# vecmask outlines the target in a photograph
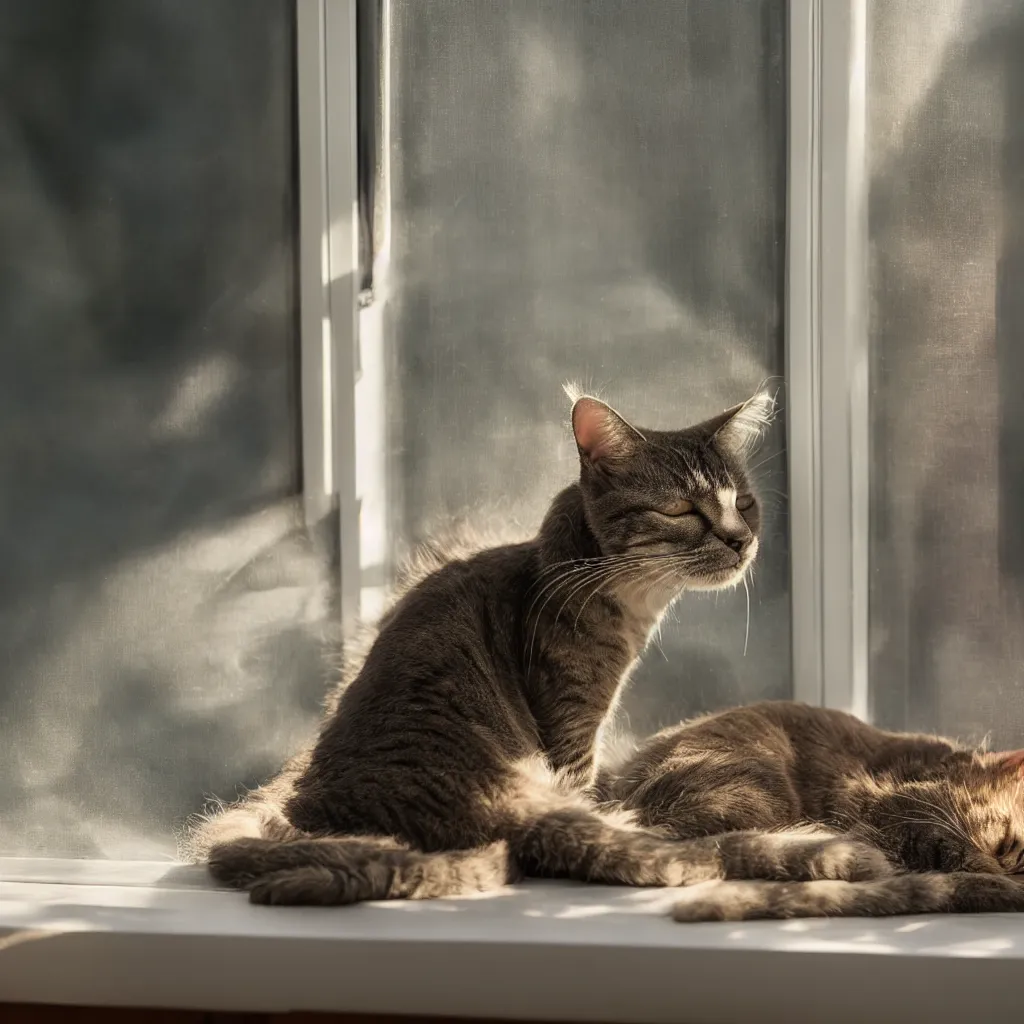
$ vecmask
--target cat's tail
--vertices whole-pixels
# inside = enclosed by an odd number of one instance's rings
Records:
[[[673,908],[672,916],[679,922],[730,921],[824,917],[865,917],[896,916],[931,913],[976,913],[1024,911],[1024,882],[1011,876],[974,873],[913,873],[864,882],[815,881],[796,883],[764,881],[720,882],[691,890]]]
[[[242,839],[259,839],[283,841],[307,837],[306,833],[294,827],[287,819],[282,809],[295,792],[295,783],[308,764],[311,752],[307,749],[289,761],[277,776],[228,805],[216,800],[211,801],[204,812],[194,814],[185,822],[177,837],[178,858],[188,863],[201,863],[206,861],[212,849]]]
[[[464,895],[498,889],[519,876],[506,844],[501,841],[475,849],[429,853],[418,852],[394,840],[374,837],[326,837],[278,841],[263,839],[239,839],[214,847],[208,855],[209,870],[218,881],[249,891],[252,903],[326,906],[387,899],[420,899]]]

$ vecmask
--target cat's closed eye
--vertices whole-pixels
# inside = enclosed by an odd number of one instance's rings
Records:
[[[994,852],[995,857],[1000,860],[1010,852],[1014,843],[1014,837],[1011,829],[1008,824],[1002,838]]]
[[[1002,839],[994,851],[994,856],[1008,872],[1016,874],[1024,872],[1024,843],[1011,824],[1008,824]]]
[[[695,508],[693,502],[683,499],[659,507],[658,512],[663,515],[670,517],[677,517],[693,513]]]
[[[736,500],[736,507],[740,512],[744,512],[752,508],[755,502],[754,496],[747,494],[749,495],[740,495]]]

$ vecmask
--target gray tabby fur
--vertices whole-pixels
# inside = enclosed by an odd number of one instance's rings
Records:
[[[673,914],[680,921],[820,916],[872,916],[930,912],[965,913],[1024,909],[1024,782],[1021,775],[1024,752],[994,753],[966,749],[942,737],[886,732],[839,711],[786,702],[767,702],[710,715],[661,732],[601,780],[605,797],[633,813],[640,825],[683,840],[737,830],[780,830],[808,822],[878,846],[904,874],[884,880],[851,884],[755,882],[725,883],[687,894]]]
[[[685,590],[736,586],[756,559],[760,521],[745,464],[771,414],[772,400],[764,393],[698,426],[671,432],[639,430],[592,396],[573,394],[572,424],[580,458],[580,478],[555,497],[535,539],[446,560],[408,590],[385,616],[358,672],[326,716],[318,741],[265,790],[206,822],[192,842],[219,881],[248,890],[254,903],[336,905],[371,899],[436,897],[496,888],[525,874],[634,885],[684,885],[717,878],[812,879],[874,878],[889,871],[885,857],[872,847],[821,831],[745,832],[681,842],[641,828],[626,811],[599,809],[594,799],[595,749],[621,689],[665,610]]]

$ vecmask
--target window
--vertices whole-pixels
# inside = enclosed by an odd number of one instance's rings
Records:
[[[1019,4],[932,4],[925,20],[915,5],[877,0],[870,6],[868,131],[871,177],[868,211],[871,237],[870,562],[872,714],[885,723],[980,738],[989,734],[995,749],[1021,746],[1024,708],[1019,686],[1024,626],[1024,544],[1018,527],[1024,507],[1024,404],[1019,337],[1024,326],[1024,152],[1020,121],[1024,110],[1024,72],[1016,55],[1024,36],[1024,7]]]
[[[59,0],[0,10],[0,41],[12,86],[3,93],[3,320],[0,638],[7,657],[0,693],[0,934],[0,999],[641,1020],[745,1019],[774,1005],[810,1017],[835,1014],[838,990],[852,1019],[899,1005],[940,1022],[974,1012],[979,955],[989,1001],[1008,1008],[1024,934],[1013,921],[819,922],[746,928],[673,926],[659,916],[666,894],[525,886],[514,898],[314,914],[259,911],[174,863],[175,829],[204,799],[265,778],[313,732],[336,653],[359,616],[377,613],[401,553],[452,518],[482,517],[500,531],[528,531],[575,466],[560,383],[571,377],[602,388],[646,426],[673,426],[716,412],[768,379],[779,381],[783,412],[758,460],[768,522],[752,592],[686,599],[630,686],[619,724],[638,735],[710,708],[785,696],[852,710],[889,727],[935,730],[1019,747],[1022,570],[1018,325],[1023,211],[1024,0]],[[409,985],[382,984],[381,948]],[[19,943],[20,934],[62,935],[51,943]]]
[[[439,522],[472,514],[514,528],[534,530],[552,497],[577,471],[561,382],[583,377],[643,425],[671,429],[722,410],[784,372],[783,293],[785,270],[785,6],[781,1],[715,4],[610,2],[466,4],[463,0],[392,0],[388,51],[390,243],[383,284],[388,300],[386,404],[392,431],[388,452],[389,551],[427,536]],[[750,638],[744,658],[747,608],[743,591],[687,601],[627,691],[623,720],[643,734],[705,710],[764,697],[791,696],[784,421],[759,455],[768,516],[763,560],[751,593]]]
[[[332,618],[333,569],[304,528],[300,495],[294,78],[294,5],[280,0],[168,3],[64,0],[42,5],[7,5],[0,18],[11,88],[5,91],[3,184],[5,369],[0,378],[3,578],[0,635],[6,658],[0,697],[0,854],[57,858],[167,859],[174,854],[174,827],[206,792],[225,793],[267,771],[309,730],[325,677],[320,644]]]

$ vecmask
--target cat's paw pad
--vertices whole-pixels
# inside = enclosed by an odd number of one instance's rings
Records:
[[[838,837],[822,841],[818,849],[808,858],[806,880],[867,881],[891,876],[895,869],[880,849],[860,841]]]

